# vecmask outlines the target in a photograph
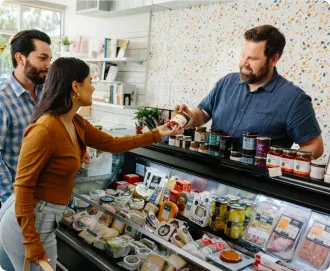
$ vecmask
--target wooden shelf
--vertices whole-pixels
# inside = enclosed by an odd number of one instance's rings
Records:
[[[93,62],[95,63],[102,62],[121,63],[125,63],[130,62],[140,64],[141,64],[146,60],[141,60],[137,59],[124,57],[125,58],[82,58],[80,59],[86,62]]]
[[[141,107],[142,106],[136,105],[127,106],[125,105],[126,106],[120,105],[116,105],[104,102],[94,101],[93,102],[92,106],[94,105],[95,107],[95,105],[107,107],[122,109],[137,109]]]

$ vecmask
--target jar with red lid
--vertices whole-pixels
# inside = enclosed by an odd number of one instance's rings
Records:
[[[267,155],[266,166],[270,168],[276,167],[280,167],[280,163],[281,157],[283,153],[283,147],[271,146],[269,151]]]
[[[294,162],[296,157],[297,151],[292,149],[284,149],[280,160],[281,170],[284,172],[289,173],[293,173],[294,171]]]
[[[297,175],[301,176],[308,177],[310,173],[312,157],[312,152],[298,151],[297,150],[297,155],[295,159],[294,166],[294,174]]]

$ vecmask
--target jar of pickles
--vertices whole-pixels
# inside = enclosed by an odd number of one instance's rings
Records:
[[[226,222],[225,224],[225,220],[221,217],[211,216],[209,222],[209,228],[214,232],[223,232],[225,228]]]
[[[254,205],[253,201],[245,199],[241,199],[243,200],[240,200],[240,203],[245,205],[245,221],[249,221],[251,218],[253,212],[254,206]]]
[[[213,199],[211,210],[212,216],[220,217],[224,219],[225,219],[227,211],[227,207],[228,201],[227,202],[226,198],[216,198],[218,199]]]
[[[229,210],[228,215],[227,222],[238,223],[243,223],[245,219],[245,206],[242,204],[236,203],[232,203],[227,206],[229,206]]]
[[[206,138],[206,127],[197,127],[195,132],[194,139],[195,141],[204,142],[205,142]]]
[[[241,199],[241,197],[236,195],[229,195],[231,194],[225,196],[225,197],[229,203],[239,203],[239,202]]]
[[[240,239],[242,237],[244,229],[244,227],[243,223],[234,223],[228,222],[225,224],[225,228],[224,230],[226,235],[231,238],[234,239]]]

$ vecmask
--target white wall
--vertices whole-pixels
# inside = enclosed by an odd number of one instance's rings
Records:
[[[64,35],[71,36],[87,36],[91,39],[116,38],[130,39],[129,49],[127,52],[127,56],[143,59],[147,59],[149,26],[150,14],[148,13],[126,16],[110,18],[94,18],[75,14],[76,0],[69,0],[65,1],[67,7],[65,11],[64,28]],[[135,128],[133,117],[134,110],[118,109],[99,106],[92,106],[91,114],[93,118],[100,121],[103,125],[108,127]],[[119,68],[118,81],[123,81],[137,86],[137,101],[139,105],[143,105],[145,98],[145,91],[146,87],[145,83],[146,77],[147,61],[142,64],[122,64],[118,65]],[[96,85],[96,90],[101,89],[101,85]]]

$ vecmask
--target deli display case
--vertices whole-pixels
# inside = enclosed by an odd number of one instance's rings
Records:
[[[327,270],[330,259],[330,225],[330,185],[307,178],[286,174],[276,177],[270,177],[268,169],[170,146],[159,143],[125,153],[120,176],[107,190],[96,190],[91,185],[90,194],[86,195],[76,189],[72,196],[71,209],[64,217],[57,232],[58,252],[58,261],[69,270],[202,270]]]

